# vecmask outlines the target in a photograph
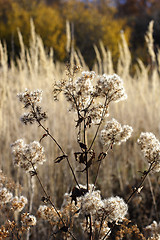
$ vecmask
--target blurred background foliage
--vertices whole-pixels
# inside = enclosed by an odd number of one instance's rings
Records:
[[[144,35],[147,29],[148,24],[152,18],[155,22],[154,26],[155,30],[154,38],[156,51],[159,44],[160,26],[159,20],[160,16],[160,4],[159,0],[95,0],[91,1],[67,0],[0,0],[0,39],[6,42],[10,55],[15,58],[18,54],[20,48],[17,33],[17,27],[22,34],[25,45],[29,46],[30,30],[30,18],[33,19],[37,33],[41,36],[45,46],[48,51],[51,46],[54,50],[54,54],[55,60],[63,61],[67,61],[69,56],[66,51],[66,20],[68,20],[71,24],[72,39],[74,44],[74,48],[80,50],[85,60],[89,67],[93,66],[96,57],[94,50],[93,45],[99,46],[99,42],[102,41],[107,50],[111,50],[113,58],[113,62],[116,63],[118,56],[118,43],[120,39],[120,32],[123,31],[132,53],[133,59],[136,59],[140,51],[142,60],[148,63],[149,60],[144,49],[145,47]]]

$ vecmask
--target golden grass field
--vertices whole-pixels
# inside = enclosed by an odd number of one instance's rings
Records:
[[[54,82],[66,77],[65,63],[62,63],[53,61],[54,55],[51,48],[50,54],[46,54],[42,40],[35,32],[33,23],[31,26],[30,48],[26,49],[23,43],[23,36],[19,33],[21,52],[15,63],[13,61],[8,67],[7,50],[4,42],[0,43],[0,137],[0,168],[6,176],[11,178],[16,182],[15,192],[18,193],[20,184],[24,195],[30,199],[31,197],[31,191],[30,178],[21,170],[13,166],[10,144],[20,138],[25,138],[26,142],[38,141],[45,132],[35,124],[26,126],[21,123],[19,119],[24,110],[16,95],[28,88],[29,90],[42,89],[43,93],[42,108],[47,112],[48,118],[44,124],[61,145],[70,158],[74,170],[78,170],[73,155],[74,151],[78,149],[75,125],[76,115],[72,112],[68,112],[68,105],[62,95],[58,102],[54,102],[52,92]],[[97,184],[97,188],[101,190],[103,197],[108,197],[112,195],[118,195],[127,198],[132,187],[141,177],[140,171],[146,170],[147,163],[143,157],[137,144],[137,140],[141,132],[153,132],[159,140],[160,136],[160,52],[154,53],[152,33],[152,24],[151,22],[146,36],[148,56],[150,60],[150,64],[145,66],[141,60],[141,52],[134,66],[135,72],[131,75],[131,68],[133,69],[132,57],[123,34],[122,39],[119,45],[120,53],[117,65],[114,70],[113,67],[111,53],[105,49],[101,42],[101,49],[95,48],[97,59],[92,70],[99,74],[105,73],[108,74],[116,73],[123,79],[128,99],[122,102],[114,103],[110,106],[110,114],[109,119],[113,118],[117,119],[120,123],[132,126],[134,131],[131,138],[126,142],[110,151],[106,159],[102,164]],[[53,161],[60,153],[56,146],[48,137],[42,141],[47,159],[46,163],[38,168],[40,176],[55,204],[60,207],[65,192],[70,192],[75,184],[73,178],[66,162],[57,164]],[[140,228],[150,224],[155,218],[156,214],[160,215],[160,210],[155,213],[155,210],[159,203],[158,192],[160,180],[159,173],[149,176],[144,185],[141,196],[143,205],[136,203],[136,197],[130,204],[130,215],[133,219],[134,223],[141,225]],[[83,70],[88,70],[83,58],[78,51],[72,49],[71,56],[71,63],[80,64]],[[40,204],[41,194],[41,190],[38,184],[35,184],[33,199],[33,211],[34,213]],[[90,182],[93,182],[96,166],[96,164],[90,168]],[[82,184],[85,184],[84,174],[77,172],[77,177]],[[94,148],[102,152],[102,146],[98,138]],[[147,212],[148,198],[151,201],[150,212],[145,213],[145,208]],[[88,140],[94,134],[90,130]],[[32,239],[46,239],[37,237]],[[37,231],[37,236],[42,233]]]

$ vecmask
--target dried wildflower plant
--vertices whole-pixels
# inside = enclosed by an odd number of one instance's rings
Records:
[[[32,171],[34,166],[35,169],[37,165],[38,164],[42,164],[46,161],[43,148],[40,144],[40,143],[35,141],[30,143],[31,144],[25,144],[23,139],[19,139],[11,145],[14,164],[15,165],[19,166],[22,168],[26,171]]]
[[[150,166],[151,166],[151,170],[155,172],[159,172],[160,170],[160,143],[158,139],[157,139],[153,133],[147,132],[142,132],[139,139],[138,138],[138,143],[142,152],[144,156],[147,160]]]
[[[67,78],[55,83],[53,89],[54,100],[58,100],[58,96],[62,93],[70,105],[70,110],[76,112],[77,116],[75,127],[77,128],[77,143],[79,147],[79,151],[74,152],[76,164],[83,168],[79,172],[85,175],[86,181],[85,186],[81,185],[71,164],[69,157],[65,151],[50,132],[44,125],[42,121],[47,119],[46,113],[41,111],[40,103],[42,99],[42,90],[36,90],[32,92],[26,89],[24,93],[18,94],[18,97],[28,111],[20,118],[24,124],[35,123],[45,131],[39,142],[34,141],[27,145],[22,138],[11,144],[14,165],[23,168],[25,171],[30,173],[31,177],[36,177],[44,194],[40,199],[45,203],[40,205],[37,211],[38,220],[45,221],[51,225],[52,229],[51,237],[63,239],[82,239],[97,240],[112,239],[113,234],[121,236],[129,232],[134,235],[134,231],[143,239],[137,228],[130,229],[123,223],[128,211],[128,203],[135,194],[140,192],[144,181],[150,172],[154,170],[159,172],[159,142],[152,133],[142,133],[138,141],[143,154],[147,158],[150,165],[148,170],[144,172],[139,185],[133,189],[128,199],[124,200],[118,196],[113,196],[103,200],[100,190],[96,190],[96,182],[98,177],[101,164],[105,159],[109,151],[115,144],[119,145],[129,139],[133,131],[132,127],[127,125],[121,125],[118,121],[114,119],[107,121],[106,119],[109,115],[109,111],[110,103],[122,101],[127,99],[127,95],[124,88],[123,81],[117,74],[109,75],[98,75],[92,71],[81,71],[80,67],[74,66],[72,70],[68,64],[66,72]],[[50,195],[44,187],[37,170],[38,166],[46,161],[44,154],[44,150],[40,143],[45,137],[50,137],[61,153],[55,160],[57,164],[63,161],[67,161],[70,170],[73,176],[75,183],[71,192],[64,195],[64,200],[60,209],[56,207]],[[2,204],[10,204],[11,210],[21,212],[28,200],[23,196],[17,197],[13,197],[12,193],[2,186],[0,190],[0,200]],[[28,231],[30,227],[36,225],[37,221],[35,217],[29,213],[26,212],[21,214],[21,232],[24,230]],[[94,148],[94,144],[99,134],[102,144],[105,146],[103,152],[95,153]],[[90,183],[90,168],[93,163],[97,164],[97,170],[94,183]],[[8,227],[2,226],[0,230],[0,234],[7,235]],[[90,128],[92,128],[93,134],[92,139],[88,139],[87,135]],[[122,238],[113,238],[117,240]]]
[[[22,195],[16,196],[15,197],[14,188],[16,186],[13,181],[10,181],[10,183],[1,171],[0,176],[0,213],[1,217],[0,222],[0,239],[21,239],[23,238],[25,233],[28,232],[31,227],[32,226],[36,224],[36,217],[27,213],[22,213],[22,212],[25,208],[28,202],[28,199]],[[20,190],[19,188],[19,194],[20,192],[21,188]],[[15,217],[18,216],[18,219]],[[28,217],[28,222],[27,219],[27,215]]]
[[[40,106],[39,107],[39,103],[41,103],[42,97],[42,90],[39,90],[39,89],[33,92],[28,90],[29,89],[25,89],[25,92],[17,94],[17,96],[19,99],[19,101],[23,103],[24,107],[25,108],[29,110],[29,112],[23,114],[20,119],[21,119],[22,122],[27,125],[28,123],[32,124],[36,121],[40,122],[42,120],[46,120],[47,118],[47,116],[45,112],[42,112],[42,110]]]
[[[156,240],[160,239],[160,223],[158,223],[155,221],[153,221],[150,225],[146,226],[144,230],[144,235],[145,235],[147,239],[151,240],[152,239]]]

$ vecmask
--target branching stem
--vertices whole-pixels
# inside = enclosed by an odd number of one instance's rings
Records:
[[[107,96],[106,96],[104,105],[102,114],[100,122],[98,125],[95,135],[88,150],[89,151],[90,151],[95,141],[99,131],[101,125],[103,121],[105,115],[107,102],[108,100]]]
[[[34,104],[31,104],[32,109],[34,113],[36,120],[39,125],[47,134],[55,143],[58,147],[62,153],[62,154],[66,156],[66,159],[68,164],[73,176],[75,181],[79,188],[80,188],[78,181],[71,165],[67,154],[66,154],[60,145],[56,140],[50,133],[48,129],[44,127],[44,126],[38,118],[34,107]]]

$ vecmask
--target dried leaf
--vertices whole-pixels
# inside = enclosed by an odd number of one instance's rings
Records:
[[[85,153],[80,152],[76,152],[74,153],[75,157],[75,160],[79,162],[80,163],[81,163],[85,164],[86,160],[86,158]]]
[[[64,226],[58,231],[62,231],[66,233],[67,231],[68,233],[68,229],[69,227],[68,226]]]
[[[88,116],[86,124],[87,127],[88,125],[90,129],[92,121],[92,120],[90,116]]]
[[[64,233],[68,232],[68,228],[70,227],[64,225],[64,226],[54,233],[55,234],[56,234],[60,232],[66,232]]]
[[[29,171],[29,172],[31,176],[32,177],[38,174],[37,173],[36,171]]]
[[[83,117],[79,117],[79,119],[75,122],[77,122],[76,127],[76,128],[83,122],[84,118]]]
[[[49,196],[48,198],[43,196],[41,199],[42,202],[47,203],[48,203],[49,199]]]
[[[88,150],[87,149],[87,148],[86,144],[85,144],[81,142],[79,142],[79,144],[81,148],[82,149]]]
[[[72,191],[71,197],[71,199],[72,197],[71,202],[74,201],[75,201],[75,205],[77,205],[77,197],[79,197],[84,196],[87,191],[87,189],[74,187]]]
[[[48,136],[47,132],[46,134],[42,134],[44,135],[40,138],[39,142],[41,142],[44,138]]]
[[[90,159],[87,163],[87,165],[83,170],[79,171],[76,172],[83,172],[87,170],[92,164],[92,158],[90,158]]]
[[[66,158],[67,158],[67,155],[63,155],[58,157],[54,160],[56,162],[54,163],[59,163]]]
[[[103,152],[101,152],[98,157],[98,160],[96,161],[101,161],[106,157],[107,153]]]

